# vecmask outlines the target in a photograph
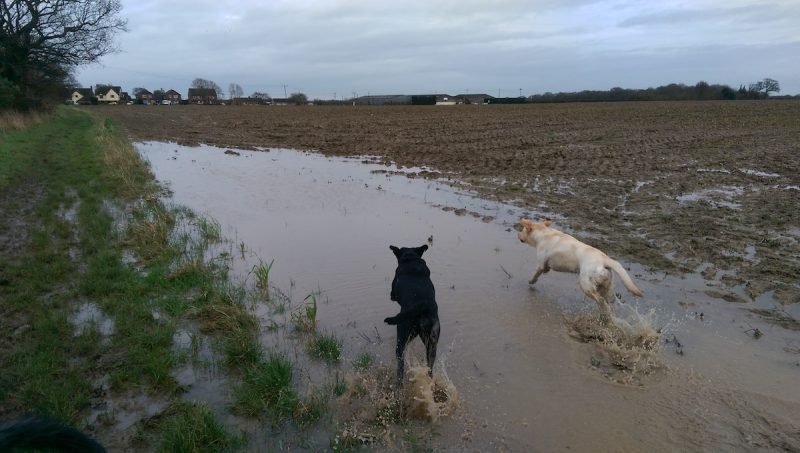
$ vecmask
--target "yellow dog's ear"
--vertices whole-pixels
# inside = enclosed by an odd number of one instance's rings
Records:
[[[526,227],[530,227],[531,223],[532,223],[530,220],[523,217],[521,217],[520,220],[520,224]]]
[[[549,227],[552,223],[552,220],[548,219],[545,219],[543,223],[543,224],[545,227]]]

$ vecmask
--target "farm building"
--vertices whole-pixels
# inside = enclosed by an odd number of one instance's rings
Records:
[[[270,103],[268,99],[253,97],[236,97],[231,100],[231,105],[269,105]]]
[[[455,105],[464,103],[463,99],[458,97],[445,94],[436,94],[436,101],[435,105]]]
[[[455,97],[461,98],[464,104],[486,104],[490,103],[492,99],[496,99],[492,96],[487,94],[460,94]]]
[[[386,105],[409,104],[411,103],[411,96],[405,95],[372,95],[368,96],[362,96],[358,97],[353,100],[356,105]]]

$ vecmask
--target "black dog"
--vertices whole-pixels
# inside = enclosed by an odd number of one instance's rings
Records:
[[[392,284],[390,298],[401,306],[400,314],[383,320],[388,324],[397,326],[397,338],[396,355],[398,363],[397,374],[398,385],[402,385],[402,381],[404,374],[404,353],[407,343],[419,335],[426,348],[426,356],[429,369],[429,375],[432,376],[432,370],[436,356],[437,345],[440,334],[440,326],[434,286],[430,278],[430,271],[421,256],[428,248],[427,244],[416,248],[398,248],[394,246],[390,246],[398,261],[398,266]]]
[[[5,452],[21,448],[26,449],[45,449],[68,453],[106,453],[105,449],[98,443],[77,430],[50,418],[37,416],[27,416],[0,425],[0,451]]]

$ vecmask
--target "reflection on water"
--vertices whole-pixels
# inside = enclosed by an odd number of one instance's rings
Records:
[[[247,245],[249,259],[233,261],[234,270],[246,275],[257,256],[266,261],[275,260],[270,278],[296,305],[312,292],[319,294],[319,327],[343,337],[346,361],[366,352],[377,358],[378,365],[392,370],[395,331],[381,320],[397,312],[398,306],[389,300],[389,287],[396,263],[388,245],[417,246],[427,242],[432,247],[425,255],[437,293],[442,329],[439,353],[459,400],[459,413],[440,420],[434,443],[443,449],[552,451],[566,448],[597,451],[687,449],[747,450],[752,438],[765,445],[775,440],[774,427],[786,428],[800,409],[800,390],[796,384],[798,357],[783,350],[794,338],[791,332],[759,323],[766,335],[757,341],[743,332],[756,321],[737,306],[706,296],[707,282],[698,276],[668,277],[627,264],[647,298],[618,308],[618,318],[629,320],[617,336],[649,329],[635,348],[623,348],[622,359],[600,355],[605,344],[583,326],[584,337],[575,339],[575,315],[595,313],[595,304],[585,301],[573,275],[550,272],[532,290],[526,283],[535,266],[534,249],[519,243],[511,226],[525,212],[515,207],[483,199],[440,182],[405,177],[384,166],[288,150],[238,151],[240,155],[225,155],[225,149],[148,142],[136,146],[150,161],[158,179],[169,183],[176,202],[219,220],[227,237]],[[632,380],[614,378],[631,363],[631,351],[639,355],[634,370],[647,370]],[[414,361],[424,356],[416,340],[406,353]],[[664,339],[681,341],[681,353]],[[716,417],[698,417],[697,413],[715,413]],[[637,320],[630,313],[647,313]],[[782,439],[792,446],[794,437]]]

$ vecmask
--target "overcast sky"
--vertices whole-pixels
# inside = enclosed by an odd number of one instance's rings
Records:
[[[674,82],[692,84],[700,80],[737,86],[769,77],[780,81],[783,94],[800,94],[800,0],[493,0],[239,0],[122,0],[129,30],[118,37],[120,53],[104,57],[100,63],[79,69],[76,77],[85,86],[111,82],[130,92],[135,87],[175,89],[185,95],[190,82],[197,76],[215,81],[225,90],[232,81],[241,84],[246,94],[261,90],[275,96],[300,91],[318,99],[368,94],[483,93],[505,96],[586,89],[647,88]]]

